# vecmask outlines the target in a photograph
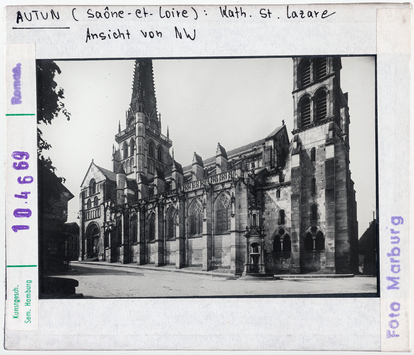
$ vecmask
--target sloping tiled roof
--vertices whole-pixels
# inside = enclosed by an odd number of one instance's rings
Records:
[[[284,125],[277,127],[273,132],[269,134],[266,138],[270,138],[277,134],[284,126]]]
[[[111,171],[96,165],[95,163],[95,165],[109,180],[116,181],[116,175],[115,173]]]
[[[234,149],[227,152],[227,155],[229,159],[230,159],[241,154],[242,153],[247,151],[251,149],[256,146],[260,146],[265,143],[265,139],[261,139],[259,140],[240,147]],[[205,166],[215,162],[216,157],[214,156],[203,160]],[[188,165],[183,168],[185,172],[190,170],[192,169],[192,165]]]

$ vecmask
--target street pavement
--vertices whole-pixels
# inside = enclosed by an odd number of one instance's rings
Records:
[[[225,297],[238,296],[242,297],[255,296],[296,296],[300,297],[311,296],[336,296],[340,294],[344,296],[375,296],[377,289],[377,279],[373,277],[363,277],[359,276],[351,277],[292,278],[274,279],[246,279],[224,274],[209,272],[176,272],[171,268],[154,269],[131,265],[87,263],[72,262],[70,271],[57,275],[61,277],[77,279],[80,285],[75,289],[77,294],[83,294],[83,298],[116,298],[205,297]]]

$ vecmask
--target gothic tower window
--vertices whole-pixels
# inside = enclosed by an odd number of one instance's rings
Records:
[[[320,251],[325,249],[325,239],[323,233],[320,231],[318,231],[316,235],[315,242],[315,250],[316,250]]]
[[[94,201],[94,207],[98,207],[99,203],[99,200],[97,196],[95,196]]]
[[[192,236],[197,235],[202,233],[202,206],[200,202],[196,201],[194,201],[190,206],[188,212],[188,220],[189,236]]]
[[[128,144],[125,142],[124,141],[123,148],[123,159],[126,159],[128,156]]]
[[[290,254],[291,250],[291,240],[289,235],[287,234],[285,234],[283,238],[283,252],[289,252]]]
[[[92,195],[96,193],[96,181],[93,179],[91,179],[89,186],[89,195]]]
[[[149,173],[154,174],[155,172],[155,165],[154,161],[150,158],[148,158],[148,171]]]
[[[316,204],[312,204],[310,209],[311,211],[311,219],[312,221],[316,221],[317,219],[317,206]]]
[[[309,96],[304,96],[300,101],[300,105],[299,103],[300,109],[300,117],[301,127],[303,127],[309,124],[310,124],[311,120],[311,109],[310,111],[311,106],[311,102]]]
[[[311,226],[308,230],[305,236],[304,243],[304,247],[306,251],[321,251],[325,250],[325,239],[324,234],[320,229],[320,228],[316,226]]]
[[[157,152],[157,157],[158,161],[163,162],[163,149],[161,145],[159,147],[158,145]]]
[[[172,205],[168,210],[166,216],[166,239],[174,239],[176,236],[175,220],[176,216],[176,210]]]
[[[148,151],[148,155],[152,158],[155,158],[155,149],[154,144],[151,140],[149,143]]]
[[[299,87],[302,87],[306,85],[310,84],[311,80],[311,64],[309,60],[307,59],[303,59],[300,64],[299,67]]]
[[[327,99],[325,90],[321,90],[316,93],[315,111],[316,116],[314,121],[318,121],[323,119],[326,118],[327,114]]]
[[[130,146],[130,156],[133,156],[134,155],[135,143],[134,139],[131,139]]]
[[[311,161],[314,162],[315,162],[316,158],[316,150],[314,146],[311,150]]]
[[[314,72],[315,80],[317,80],[321,79],[326,76],[327,66],[326,58],[315,58],[314,63]]]
[[[275,235],[273,245],[273,251],[279,253],[281,252],[286,253],[290,253],[291,251],[291,242],[289,234],[287,233],[285,229],[281,228],[280,228],[277,234]]]
[[[152,213],[149,218],[148,221],[148,240],[151,241],[155,240],[155,213]]]
[[[278,224],[280,225],[284,225],[285,223],[285,211],[283,210],[279,210],[279,215]]]
[[[276,192],[276,198],[280,198],[280,190],[279,188]]]
[[[219,233],[223,233],[228,231],[230,227],[230,199],[225,193],[221,193],[218,197],[215,203],[215,232],[219,234]]]
[[[90,209],[92,206],[91,200],[89,199],[88,198],[87,205],[87,209]]]

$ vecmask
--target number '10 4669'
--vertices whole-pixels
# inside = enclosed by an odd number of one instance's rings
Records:
[[[14,169],[22,172],[28,169],[29,165],[28,160],[30,156],[29,153],[22,151],[14,151],[12,154],[13,159],[17,160],[13,164]],[[22,189],[21,193],[17,193],[13,196],[26,204],[27,204],[27,201],[23,201],[28,199],[31,191],[25,191],[25,186],[29,187],[29,185],[34,181],[33,177],[29,175],[19,176],[16,181],[21,185]],[[14,217],[19,218],[28,218],[32,215],[32,211],[28,208],[16,208],[13,212]],[[14,232],[17,232],[21,230],[28,230],[30,225],[24,224],[20,224],[18,225],[14,225],[11,227]]]

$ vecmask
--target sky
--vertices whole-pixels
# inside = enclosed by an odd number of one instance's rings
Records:
[[[265,137],[285,120],[291,140],[293,127],[293,62],[291,58],[233,58],[229,59],[171,59],[153,60],[154,79],[158,111],[161,115],[163,135],[169,130],[169,136],[173,143],[175,159],[184,166],[191,164],[193,151],[205,158],[214,156],[218,141],[227,151]],[[45,155],[50,156],[57,169],[56,174],[66,178],[65,185],[75,197],[69,202],[68,221],[76,221],[78,216],[80,185],[93,158],[96,165],[112,170],[112,147],[119,123],[125,129],[125,113],[130,104],[134,61],[128,60],[84,61],[56,61],[63,72],[55,77],[56,82],[65,90],[64,104],[72,116],[68,122],[62,114],[50,125],[41,127],[45,139],[53,146]],[[376,208],[375,183],[375,57],[370,57],[342,57],[341,88],[349,94],[350,130],[350,167],[355,186],[358,209],[359,237],[366,230]]]

